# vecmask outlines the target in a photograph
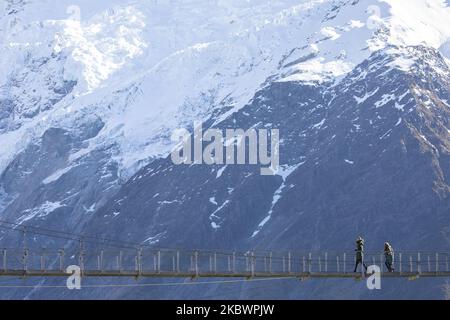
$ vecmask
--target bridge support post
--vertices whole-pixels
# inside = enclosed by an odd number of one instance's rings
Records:
[[[23,265],[23,269],[25,272],[26,274],[28,267],[28,249],[24,249],[22,260]]]
[[[447,257],[446,255],[446,272],[450,272],[449,271],[448,256]]]
[[[329,271],[328,270],[328,252],[325,252],[325,272]]]
[[[439,255],[440,254],[436,253],[436,259],[435,257],[436,261],[436,273],[440,272],[439,271]]]
[[[172,271],[175,272],[176,270],[176,260],[175,255],[172,255]]]
[[[139,277],[142,273],[142,248],[139,248],[137,254],[137,269],[138,275]]]
[[[157,255],[157,272],[160,273],[161,271],[161,251],[158,250]]]
[[[402,253],[399,253],[399,271],[401,275],[402,272]]]
[[[214,253],[214,264],[213,262],[214,268],[214,274],[217,274],[217,253]]]
[[[80,274],[82,277],[84,270],[84,244],[82,239],[80,239],[79,242],[79,260]]]
[[[59,259],[60,271],[63,272],[64,272],[64,249],[60,249],[62,250],[59,250]]]
[[[362,261],[361,266],[361,274],[362,278],[365,278],[365,271],[364,266],[365,260],[365,256],[364,252],[361,252]]]
[[[120,249],[119,254],[117,258],[117,265],[119,273],[123,272],[122,271],[122,256],[123,254],[121,250]]]
[[[3,269],[6,274],[7,268],[7,250],[5,249],[3,249]]]
[[[306,271],[306,265],[305,256],[302,256],[302,272],[305,273]]]
[[[180,273],[180,253],[178,250],[176,253],[176,272],[179,273]]]
[[[232,257],[232,269],[233,275],[236,271],[235,267],[236,261],[236,254],[237,253],[233,252]]]
[[[420,275],[421,273],[421,254],[419,251],[418,255],[417,260],[418,258],[417,264],[418,262],[417,270]]]
[[[338,256],[337,254],[336,259],[337,271],[339,274],[340,270],[339,255]]]
[[[213,264],[212,261],[212,257],[213,256],[209,255],[209,271],[211,274],[213,269],[212,264]]]
[[[251,277],[253,278],[255,275],[255,266],[256,262],[255,259],[255,255],[253,251],[251,254]]]
[[[288,252],[288,272],[290,275],[291,271],[291,252]]]
[[[410,269],[410,273],[414,272],[413,271],[413,267],[412,258],[411,254],[409,258]]]
[[[427,257],[428,267],[428,272],[431,272],[431,267],[430,256],[428,253]]]
[[[40,262],[40,267],[41,271],[45,271],[45,249],[42,249],[41,257]]]
[[[246,272],[249,272],[250,270],[248,255],[248,253],[246,253],[245,256],[246,268]]]
[[[102,273],[103,271],[103,264],[104,256],[104,252],[105,251],[101,250],[100,255],[100,262],[99,260],[100,267],[99,269]]]
[[[346,253],[344,253],[343,258],[343,272],[346,273]]]
[[[269,273],[272,273],[272,257],[273,253],[271,251],[269,254]]]
[[[198,260],[198,251],[195,251],[194,255],[195,271],[195,275],[197,279],[199,275]]]
[[[440,272],[439,271],[439,255],[440,254],[436,253],[436,273]]]
[[[309,253],[308,264],[308,272],[311,273],[312,271],[312,253]]]

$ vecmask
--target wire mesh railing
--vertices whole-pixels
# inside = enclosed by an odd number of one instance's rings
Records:
[[[3,248],[0,253],[1,261],[0,274],[5,275],[12,271],[31,272],[65,272],[68,265],[78,265],[83,272],[112,273],[132,273],[136,275],[149,274],[208,276],[218,275],[222,276],[233,275],[247,276],[270,275],[302,275],[315,273],[320,274],[344,274],[362,272],[363,264],[356,265],[356,252],[310,252],[306,253],[296,252],[255,252],[251,251],[243,252],[234,252],[191,250],[164,250],[141,248],[133,250],[93,249],[87,250],[81,249],[77,250],[23,249]],[[443,252],[422,252],[403,251],[393,253],[392,266],[394,272],[401,273],[449,273],[449,253]],[[365,252],[362,256],[365,266],[374,265],[379,266],[382,272],[389,272],[384,252]]]

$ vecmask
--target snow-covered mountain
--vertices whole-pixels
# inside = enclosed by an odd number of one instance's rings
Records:
[[[0,216],[6,220],[80,232],[109,233],[139,242],[158,236],[159,244],[202,245],[206,240],[219,247],[282,247],[300,241],[314,249],[335,245],[364,230],[378,241],[383,224],[392,223],[392,213],[431,244],[448,249],[447,233],[441,224],[448,224],[449,122],[450,9],[444,0],[214,0],[91,1],[83,0],[0,0]],[[173,144],[169,138],[176,128],[192,126],[193,120],[204,120],[223,128],[273,125],[281,129],[283,142],[280,176],[263,179],[252,174],[252,168],[173,168],[167,158]],[[405,247],[411,238],[405,229],[394,238]],[[419,211],[426,211],[428,224],[422,229],[413,226],[423,218]],[[379,205],[375,214],[374,203],[388,196],[391,206]],[[377,222],[373,230],[363,226],[368,220]],[[404,178],[399,185],[393,177],[397,171]],[[421,168],[417,181],[406,179]],[[372,193],[361,179],[374,183]],[[4,232],[3,241],[12,241],[12,236]],[[410,198],[423,197],[424,206]],[[145,212],[160,212],[157,216],[146,217]],[[289,229],[289,225],[303,231],[301,235]],[[417,240],[414,246],[428,246]],[[441,236],[426,236],[437,231]],[[195,227],[186,225],[195,220]],[[182,215],[191,209],[192,215]]]
[[[4,170],[16,154],[54,125],[76,131],[83,119],[90,116],[99,117],[104,124],[102,131],[88,143],[88,147],[74,154],[68,166],[88,152],[106,144],[115,144],[114,160],[118,162],[122,173],[127,177],[152,158],[167,154],[172,146],[168,138],[174,128],[182,127],[194,119],[204,119],[225,105],[234,112],[246,104],[267,79],[308,82],[337,81],[373,52],[391,44],[400,46],[422,44],[447,51],[450,30],[446,27],[450,14],[442,1],[408,1],[408,11],[402,1],[246,1],[160,1],[140,3],[100,1],[95,5],[83,0],[77,7],[70,1],[4,1],[1,20],[2,30],[1,88],[2,112],[1,127],[3,151],[0,160],[0,170]],[[398,60],[399,67],[407,65],[408,61]]]

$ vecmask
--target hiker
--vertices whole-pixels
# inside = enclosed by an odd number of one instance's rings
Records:
[[[385,264],[389,272],[394,272],[393,263],[393,258],[394,252],[392,246],[387,242],[385,242],[384,246]]]
[[[363,265],[366,271],[367,271],[367,267],[363,260],[364,252],[364,240],[361,236],[357,238],[356,242],[356,246],[357,248],[355,249],[356,253],[356,262],[354,270],[355,273],[357,270],[358,265],[361,264]]]

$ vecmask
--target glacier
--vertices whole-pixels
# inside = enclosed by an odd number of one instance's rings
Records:
[[[90,115],[101,118],[105,126],[78,157],[106,144],[114,145],[116,150],[111,158],[118,163],[126,179],[152,159],[166,155],[173,146],[167,136],[175,129],[197,120],[205,120],[217,112],[221,121],[245,105],[271,76],[283,81],[317,82],[333,80],[338,81],[373,52],[389,45],[405,46],[423,44],[445,51],[450,32],[446,25],[450,14],[443,1],[285,1],[185,1],[138,4],[132,1],[99,1],[93,4],[87,1],[57,1],[33,1],[5,2],[1,22],[8,29],[3,29],[0,86],[2,109],[14,100],[13,110],[1,118],[5,129],[1,130],[2,152],[0,159],[0,171],[4,170],[17,153],[41,136],[45,130],[56,125],[76,131],[79,123]],[[62,97],[55,97],[55,83],[48,83],[50,78],[57,84]],[[406,3],[409,9],[402,10]]]
[[[448,146],[450,125],[448,121],[448,71],[450,67],[450,8],[447,0],[160,0],[140,2],[129,0],[0,0],[0,218],[20,224],[107,235],[109,231],[122,238],[153,245],[230,246],[281,247],[303,245],[316,249],[346,241],[345,234],[361,229],[377,241],[384,224],[394,239],[419,245],[420,239],[447,247],[448,230],[437,227],[448,223]],[[282,169],[269,180],[264,180],[247,167],[181,168],[166,162],[174,144],[169,137],[178,128],[190,128],[195,121],[223,128],[282,126]],[[38,288],[27,294],[0,292],[1,297],[38,297]],[[411,240],[408,229],[418,231],[416,220],[429,232]],[[201,293],[181,290],[179,297],[201,297]],[[2,229],[0,235],[2,241],[18,242]],[[391,227],[402,221],[406,226],[393,233]],[[293,290],[292,297],[308,298],[300,292]],[[366,228],[367,221],[375,222],[374,229]],[[68,244],[46,239],[47,244]],[[253,297],[244,287],[242,296]],[[427,285],[424,291],[437,296]],[[36,237],[30,244],[38,245]]]

